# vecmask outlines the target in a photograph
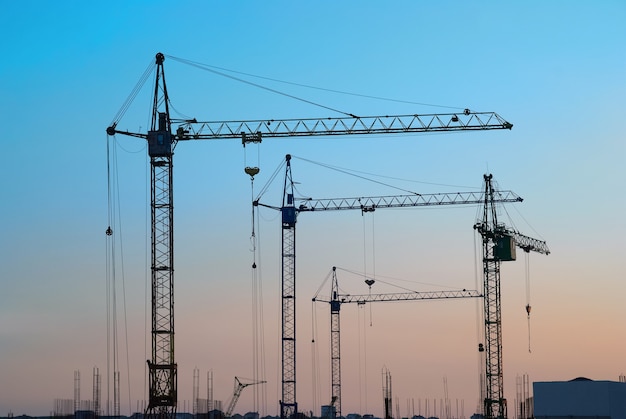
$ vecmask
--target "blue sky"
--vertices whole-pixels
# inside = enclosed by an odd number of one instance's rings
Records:
[[[515,375],[528,373],[532,381],[567,380],[578,376],[613,380],[626,371],[623,297],[626,272],[622,241],[626,233],[624,189],[626,148],[622,114],[626,100],[625,2],[538,1],[510,4],[490,2],[259,2],[83,2],[5,1],[0,19],[0,87],[5,157],[0,180],[4,197],[0,213],[6,224],[0,244],[2,266],[0,304],[0,414],[49,414],[55,398],[73,398],[73,370],[81,370],[83,399],[91,398],[91,371],[95,365],[106,376],[106,267],[107,187],[105,130],[157,52],[231,70],[319,88],[315,89],[251,77],[247,80],[336,109],[361,115],[449,112],[465,108],[496,112],[515,125],[511,131],[440,135],[266,140],[258,149],[247,149],[246,160],[258,159],[261,170],[254,183],[257,192],[288,152],[294,155],[293,170],[300,192],[318,197],[388,194],[396,193],[310,165],[304,159],[409,181],[397,181],[402,187],[428,194],[480,187],[483,173],[492,172],[499,185],[525,198],[503,218],[526,234],[547,240],[551,256],[530,255],[532,353],[528,353],[524,259],[503,267],[503,310],[505,393],[510,402],[515,398]],[[234,376],[251,377],[250,181],[243,172],[245,154],[238,140],[179,144],[175,156],[176,300],[176,344],[181,405],[191,402],[193,368],[215,371],[215,397],[227,403]],[[332,265],[417,281],[449,287],[471,287],[476,283],[473,230],[476,208],[379,213],[367,220],[358,214],[303,214],[298,225],[298,399],[301,411],[315,410],[330,397],[326,333],[327,313],[319,307],[320,389],[316,396],[311,379],[311,298]],[[466,416],[473,413],[478,391],[475,302],[372,306],[372,313],[344,309],[345,355],[343,410],[382,413],[380,372],[384,364],[390,369],[403,416],[409,399],[441,399],[446,375],[451,399],[464,399]],[[115,141],[120,233],[127,314],[129,358],[124,360],[122,413],[133,411],[144,390],[146,253],[148,165],[143,142],[118,135]],[[165,68],[171,102],[179,113],[206,120],[340,116],[329,111],[166,59]],[[278,228],[276,214],[266,211],[260,221],[266,324],[267,414],[278,412]],[[145,132],[150,116],[150,80],[119,124],[120,129]],[[238,410],[252,409],[251,396],[243,394]],[[280,195],[280,181],[267,194],[269,201]]]

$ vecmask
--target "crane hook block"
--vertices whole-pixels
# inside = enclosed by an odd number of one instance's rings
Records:
[[[261,170],[257,167],[245,167],[244,172],[252,177],[253,177],[259,173],[260,171]]]
[[[257,133],[252,133],[248,134],[244,132],[241,132],[242,138],[242,143],[244,147],[245,147],[247,143],[261,143],[262,141],[262,133],[259,131],[255,132]]]

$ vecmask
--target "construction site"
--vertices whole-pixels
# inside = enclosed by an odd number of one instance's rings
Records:
[[[107,373],[95,367],[87,380],[93,387],[85,392],[79,369],[74,372],[74,397],[55,399],[51,417],[122,417],[122,403],[130,404],[133,417],[168,419],[244,417],[352,419],[362,418],[409,419],[527,418],[566,415],[567,411],[548,407],[540,394],[536,405],[529,374],[515,372],[514,400],[505,395],[502,286],[506,270],[501,267],[524,260],[525,293],[528,349],[531,353],[530,254],[549,255],[551,251],[544,240],[525,235],[511,221],[508,207],[521,204],[524,199],[511,190],[501,190],[491,172],[476,177],[482,180],[479,188],[450,192],[420,193],[392,184],[391,174],[374,175],[286,154],[264,186],[255,185],[261,171],[260,150],[274,139],[312,141],[317,137],[331,137],[333,144],[324,142],[329,151],[343,137],[368,138],[398,137],[425,134],[513,130],[513,124],[495,112],[478,112],[468,109],[448,113],[359,116],[344,111],[341,117],[227,121],[206,121],[172,116],[174,106],[166,82],[166,55],[158,53],[106,130],[108,186],[107,267]],[[182,320],[175,319],[174,266],[174,188],[174,149],[178,146],[192,148],[213,140],[234,140],[242,145],[244,157],[243,171],[250,181],[250,255],[251,299],[245,316],[252,316],[252,329],[242,334],[253,363],[243,373],[253,378],[235,375],[231,391],[214,384],[214,367],[204,371],[186,365],[186,378],[192,372],[192,394],[180,394],[181,373],[176,354],[185,347],[175,346],[175,329]],[[120,319],[126,311],[126,295],[118,294],[122,240],[116,236],[119,230],[117,152],[122,137],[133,137],[145,142],[149,164],[149,317],[150,355],[146,363],[144,387],[148,397],[132,400],[121,373],[129,351],[120,347],[128,332]],[[456,396],[449,389],[449,379],[444,369],[439,377],[441,394],[427,396],[416,389],[399,397],[392,376],[405,373],[393,360],[400,342],[388,342],[379,349],[388,360],[382,365],[371,366],[371,341],[386,341],[385,330],[412,327],[403,325],[407,319],[431,316],[438,334],[447,327],[433,319],[446,317],[438,306],[463,306],[467,334],[454,331],[457,339],[448,344],[438,338],[439,352],[449,345],[465,347],[460,362],[475,359],[477,395],[470,400]],[[427,224],[444,222],[473,232],[474,262],[457,268],[467,280],[439,284],[427,277],[434,272],[416,272],[421,279],[385,275],[383,269],[393,265],[394,253],[410,261],[413,250],[401,244],[384,219],[386,212],[390,220],[419,209]],[[337,222],[352,226],[356,240],[334,237],[339,249],[360,248],[354,257],[335,249],[336,264],[357,263],[362,270],[327,265],[327,274],[313,295],[296,294],[296,279],[301,276],[296,264],[296,252],[316,252],[306,245],[306,235],[321,229],[322,219],[335,212],[358,215],[331,221],[327,231],[332,232]],[[316,176],[323,192],[347,174],[368,185],[356,195],[314,197],[301,192],[300,165],[312,165],[333,174]],[[143,132],[120,129],[121,119],[151,77],[151,125]],[[265,306],[269,300],[279,304],[278,354],[266,354]],[[268,297],[262,286],[264,253],[279,263],[273,268],[279,276],[279,296]],[[433,229],[421,227],[418,237],[426,241],[432,253],[458,252],[459,246],[442,243]],[[305,380],[307,392],[312,392],[313,405],[299,406],[296,387]],[[373,368],[380,376],[377,395],[368,394],[365,384]],[[242,393],[252,399],[252,410],[242,415],[235,410]],[[273,382],[264,365],[268,356],[277,357],[278,373]],[[358,392],[359,413],[347,409],[344,394]],[[450,220],[458,217],[457,207],[474,209],[474,219]],[[170,56],[171,61],[214,72],[209,66]],[[311,324],[311,338],[296,333],[297,325]],[[296,374],[296,365],[312,362],[308,376]],[[298,237],[305,245],[296,247],[296,228],[301,217],[306,223]],[[624,395],[625,379],[621,375],[612,392]],[[188,195],[178,201],[177,209],[194,206]],[[279,400],[268,400],[267,385],[277,389]],[[259,238],[261,229],[272,229],[270,240]],[[300,308],[311,303],[310,316],[295,307],[298,299]],[[308,359],[298,355],[309,340]],[[176,308],[188,304],[177,295]],[[358,168],[358,152],[349,164]],[[555,388],[538,383],[540,392]],[[461,318],[447,319],[458,328]],[[200,332],[218,336],[220,329]],[[358,380],[342,380],[342,376],[358,376]],[[383,323],[382,330],[373,331],[373,325]],[[275,403],[278,414],[267,414]],[[225,360],[215,359],[209,362],[219,366]],[[380,194],[390,188],[399,194]],[[422,246],[420,258],[429,258]],[[590,415],[605,412],[589,408]],[[456,283],[469,284],[455,288]]]
[[[626,418],[624,263],[621,239],[626,234],[625,137],[621,114],[626,93],[625,72],[626,2],[541,2],[520,3],[352,2],[55,2],[33,0],[3,4],[4,61],[0,67],[4,131],[2,272],[0,307],[0,418],[269,419],[518,419]]]
[[[400,195],[313,198],[299,195],[297,178],[292,172],[292,157],[289,153],[257,196],[254,181],[260,170],[256,163],[248,164],[249,149],[262,147],[262,142],[277,138],[330,137],[339,142],[341,136],[375,137],[475,131],[512,130],[513,124],[494,112],[477,112],[467,109],[454,113],[359,116],[349,113],[337,118],[320,118],[225,121],[200,121],[195,118],[177,119],[170,115],[174,105],[170,99],[165,74],[165,54],[157,53],[152,67],[145,73],[106,131],[110,138],[125,136],[144,139],[150,161],[151,279],[151,357],[147,361],[148,399],[136,409],[148,417],[161,418],[175,417],[181,407],[178,389],[178,368],[174,348],[175,325],[174,318],[174,149],[179,143],[187,146],[203,140],[239,140],[245,150],[245,173],[249,176],[252,190],[252,224],[251,243],[253,255],[251,273],[254,284],[260,275],[257,260],[260,242],[256,236],[260,209],[276,211],[280,221],[280,303],[281,311],[280,346],[280,418],[285,419],[306,415],[336,418],[348,415],[343,409],[339,314],[342,304],[353,303],[362,306],[378,302],[432,300],[476,299],[480,301],[481,338],[476,347],[482,367],[479,381],[480,395],[476,413],[490,419],[508,417],[508,404],[504,394],[501,288],[501,263],[516,261],[518,248],[524,255],[533,252],[547,256],[550,251],[545,241],[527,236],[502,221],[501,209],[505,203],[520,203],[523,199],[512,191],[496,189],[492,174],[484,174],[482,190],[422,194],[406,190]],[[481,260],[479,288],[475,289],[447,289],[423,292],[412,290],[402,293],[372,293],[372,286],[377,282],[376,271],[359,273],[369,288],[369,294],[342,294],[333,266],[330,293],[325,297],[316,294],[311,301],[327,303],[330,310],[330,356],[326,363],[331,369],[330,393],[319,412],[299,410],[296,394],[296,325],[303,320],[296,321],[296,223],[301,214],[354,210],[364,219],[369,215],[383,210],[428,207],[446,208],[457,205],[478,208],[473,228],[478,238]],[[230,417],[243,388],[266,383],[263,366],[261,296],[253,289],[253,308],[257,316],[254,325],[252,380],[244,384],[235,376],[235,389],[223,414]],[[149,73],[153,75],[151,125],[146,132],[132,132],[118,128],[119,122],[148,78]],[[424,401],[424,416],[466,417],[464,401],[451,402],[445,381],[445,398]],[[211,372],[207,377],[207,398],[199,397],[199,372],[194,370],[192,414],[206,414],[222,404],[214,401]],[[385,369],[382,390],[385,419],[401,416],[399,402],[393,399],[391,373]],[[114,361],[112,416],[119,416],[120,394],[119,373]],[[281,202],[269,201],[265,193],[278,175],[282,175]],[[111,260],[116,256],[115,227],[110,225],[106,228]],[[410,408],[414,415],[422,415],[422,400],[418,399],[416,412],[413,399]],[[197,67],[202,65],[173,57],[175,61]],[[530,320],[531,307],[528,303],[525,309]],[[255,399],[260,400],[262,392],[255,391]],[[75,396],[74,408],[81,404]],[[109,220],[115,220],[114,214],[110,212]],[[109,272],[116,274],[114,265]],[[182,405],[183,412],[190,408]]]
[[[545,280],[552,250],[539,231],[519,210],[528,202],[542,199],[531,190],[517,195],[514,177],[506,176],[507,188],[501,188],[497,172],[466,174],[463,187],[446,178],[408,179],[407,172],[420,176],[420,166],[434,158],[445,168],[445,155],[401,158],[415,153],[421,141],[464,135],[485,151],[515,130],[515,121],[496,112],[460,108],[432,113],[407,112],[365,115],[268,86],[284,82],[229,70],[157,52],[106,129],[107,224],[101,230],[106,241],[105,266],[106,344],[106,360],[93,352],[93,367],[78,366],[73,372],[73,395],[67,394],[72,375],[59,379],[59,397],[51,400],[50,417],[178,419],[270,418],[291,419],[521,419],[581,416],[626,418],[626,376],[615,374],[616,382],[572,376],[570,381],[536,380],[525,371],[506,368],[507,352],[532,354],[546,332],[535,341],[532,283]],[[184,71],[192,70],[295,102],[294,113],[309,107],[339,116],[314,117],[314,111],[297,118],[211,120],[179,111],[206,113],[198,103],[179,103],[176,98],[189,88]],[[207,176],[211,156],[219,156],[232,143],[238,147],[243,163]],[[361,152],[377,143],[383,169],[362,165]],[[216,184],[236,176],[238,187],[213,193]],[[150,125],[142,128],[134,119],[148,105]],[[111,94],[124,97],[124,86],[115,86]],[[544,311],[549,297],[538,297]]]

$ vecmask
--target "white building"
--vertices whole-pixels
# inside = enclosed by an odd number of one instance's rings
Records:
[[[595,381],[585,378],[578,378],[565,382],[533,382],[534,406],[534,416],[537,419],[567,418],[626,419],[626,383],[610,381]]]

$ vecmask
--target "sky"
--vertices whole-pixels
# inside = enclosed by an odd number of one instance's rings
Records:
[[[194,368],[199,370],[201,397],[207,395],[206,372],[214,372],[214,398],[229,403],[235,376],[253,378],[255,362],[263,371],[263,391],[245,390],[234,412],[244,413],[257,407],[263,415],[280,413],[280,231],[277,211],[261,210],[254,228],[258,253],[252,252],[252,199],[267,185],[262,202],[280,206],[283,173],[268,182],[287,154],[293,154],[292,171],[299,195],[320,198],[398,194],[398,189],[428,193],[480,190],[484,173],[492,173],[499,188],[514,191],[525,201],[504,207],[499,220],[527,235],[547,241],[551,255],[525,254],[502,265],[502,308],[504,389],[511,413],[518,377],[527,374],[531,381],[560,381],[580,377],[615,381],[626,372],[625,290],[626,260],[623,256],[626,204],[626,131],[622,122],[626,95],[626,4],[622,1],[483,2],[423,1],[266,2],[156,1],[58,2],[5,0],[0,18],[0,103],[5,159],[1,172],[3,234],[0,243],[0,415],[48,415],[57,399],[74,399],[74,371],[81,371],[81,400],[91,400],[93,368],[102,375],[102,401],[112,400],[112,301],[115,296],[117,364],[120,372],[121,414],[132,414],[146,397],[146,360],[150,357],[149,308],[149,164],[143,140],[118,135],[108,138],[105,132],[157,52],[166,54],[165,73],[174,114],[215,121],[343,116],[333,109],[362,116],[473,111],[496,112],[514,125],[512,130],[428,135],[270,139],[244,149],[239,141],[199,141],[178,144],[174,160],[175,242],[175,322],[180,412],[192,410]],[[479,213],[477,207],[380,211],[362,216],[358,211],[300,215],[297,230],[297,399],[300,411],[319,413],[319,406],[330,402],[329,306],[310,302],[315,293],[329,294],[328,272],[336,265],[341,288],[348,293],[368,293],[362,274],[377,279],[371,293],[397,291],[391,283],[416,291],[480,288],[480,249],[473,227]],[[372,304],[342,307],[342,412],[383,414],[381,373],[386,367],[392,375],[394,400],[402,417],[439,405],[447,386],[449,400],[468,418],[475,410],[479,394],[480,305],[476,300]],[[118,128],[144,133],[150,123],[152,78],[148,80],[118,124]],[[263,356],[254,357],[253,324],[262,323]],[[175,58],[204,63],[245,82],[186,65]],[[261,167],[253,183],[243,170],[248,165]],[[114,242],[104,235],[110,219],[114,219]],[[255,259],[259,265],[256,289],[251,266]],[[107,251],[114,248],[116,264],[112,271]],[[529,322],[524,308],[533,306]]]

